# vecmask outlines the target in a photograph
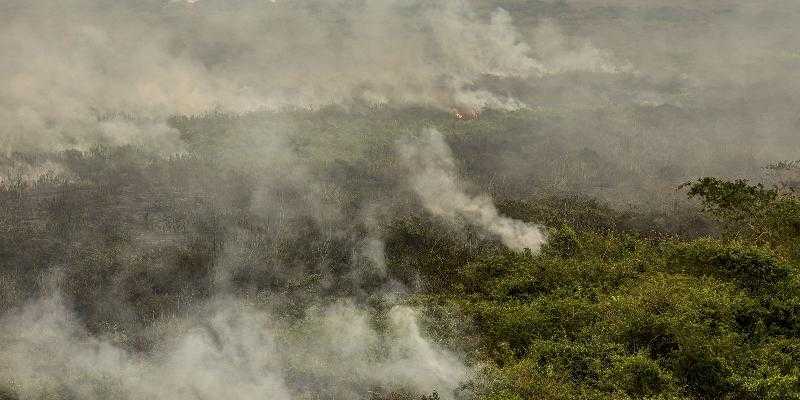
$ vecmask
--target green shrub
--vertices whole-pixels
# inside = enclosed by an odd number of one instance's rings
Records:
[[[724,243],[713,239],[703,239],[686,243],[680,243],[675,246],[672,268],[675,272],[689,273],[695,275],[709,275],[736,282],[740,286],[753,292],[768,289],[786,281],[790,276],[792,269],[775,257],[771,251],[764,247],[743,244],[739,242]]]
[[[612,357],[610,367],[602,371],[603,386],[611,388],[616,391],[623,392],[635,398],[658,395],[663,392],[674,392],[679,386],[671,374],[655,361],[645,354],[638,353],[633,355],[619,355]]]

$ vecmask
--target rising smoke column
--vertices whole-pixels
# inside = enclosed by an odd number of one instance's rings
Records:
[[[500,215],[489,196],[482,194],[471,196],[465,193],[458,179],[457,170],[453,156],[441,133],[433,129],[427,129],[417,138],[406,140],[398,145],[401,160],[410,173],[409,177],[410,185],[422,201],[425,208],[436,215],[451,219],[461,218],[498,236],[505,245],[514,250],[530,249],[537,252],[546,239],[544,234],[538,227]]]

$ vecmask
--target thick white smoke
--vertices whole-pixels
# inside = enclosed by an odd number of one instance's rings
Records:
[[[409,170],[411,186],[419,196],[427,210],[437,215],[452,219],[461,218],[498,236],[506,246],[515,250],[530,249],[537,252],[546,239],[545,235],[538,227],[500,215],[491,198],[483,194],[471,196],[466,193],[459,181],[456,166],[451,151],[440,132],[433,129],[427,129],[418,137],[402,142],[399,147],[399,152],[405,167]]]
[[[590,49],[575,52],[562,46],[561,34],[552,29],[538,36],[555,44],[532,48],[513,24],[511,14],[499,8],[486,15],[477,14],[466,0],[361,2],[348,0],[272,2],[252,0],[232,2],[209,0],[191,2],[157,1],[46,0],[42,1],[11,0],[3,3],[0,13],[0,118],[0,150],[86,148],[96,144],[136,144],[167,150],[176,148],[177,134],[162,122],[171,114],[193,114],[215,109],[238,113],[255,110],[294,107],[312,108],[332,104],[412,104],[448,109],[453,107],[513,109],[526,105],[481,83],[485,77],[527,79],[565,71],[611,69],[606,63],[599,67]]]
[[[379,332],[371,325],[369,314],[348,302],[336,303],[322,308],[308,310],[302,321],[289,325],[264,310],[237,300],[220,298],[190,317],[164,320],[157,334],[166,337],[157,352],[147,355],[131,352],[119,346],[114,335],[99,337],[90,334],[74,319],[59,297],[55,296],[36,301],[0,319],[0,382],[16,392],[22,400],[69,394],[81,399],[256,399],[290,400],[310,395],[346,398],[368,397],[369,388],[400,388],[423,392],[437,391],[446,399],[466,376],[467,370],[457,358],[424,338],[417,324],[413,309],[397,306],[388,313],[388,329]]]

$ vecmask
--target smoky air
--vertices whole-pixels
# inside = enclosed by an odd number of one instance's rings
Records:
[[[230,0],[7,0],[0,4],[0,399],[371,399],[786,399],[800,396],[800,279],[800,166],[800,4],[794,1],[492,0]]]

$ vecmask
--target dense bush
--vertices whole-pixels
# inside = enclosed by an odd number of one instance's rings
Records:
[[[799,317],[800,290],[796,263],[782,251],[786,240],[758,240],[758,231],[692,239],[671,236],[651,237],[622,226],[605,225],[573,227],[567,224],[571,216],[562,219],[558,229],[550,230],[550,241],[539,255],[509,252],[499,247],[484,246],[479,254],[458,252],[447,260],[469,259],[451,270],[421,269],[417,272],[448,283],[427,294],[467,315],[476,328],[477,359],[491,366],[484,369],[485,399],[630,399],[637,398],[660,399],[800,399]],[[789,212],[787,208],[760,210],[778,201],[795,202],[793,198],[765,195],[761,187],[746,187],[736,182],[732,188],[746,192],[738,197],[718,201],[729,209],[745,209],[754,214]],[[531,204],[531,211],[525,211],[525,203],[516,202],[512,208],[515,215],[534,219],[548,212],[541,203]],[[428,231],[429,239],[416,241],[420,248],[404,249],[422,255],[434,250],[425,246],[436,241],[435,236],[447,237],[446,232]],[[791,233],[794,215],[761,222]],[[708,211],[724,225],[741,218],[741,214],[729,215],[707,205]],[[408,235],[402,229],[395,232],[397,241]]]

